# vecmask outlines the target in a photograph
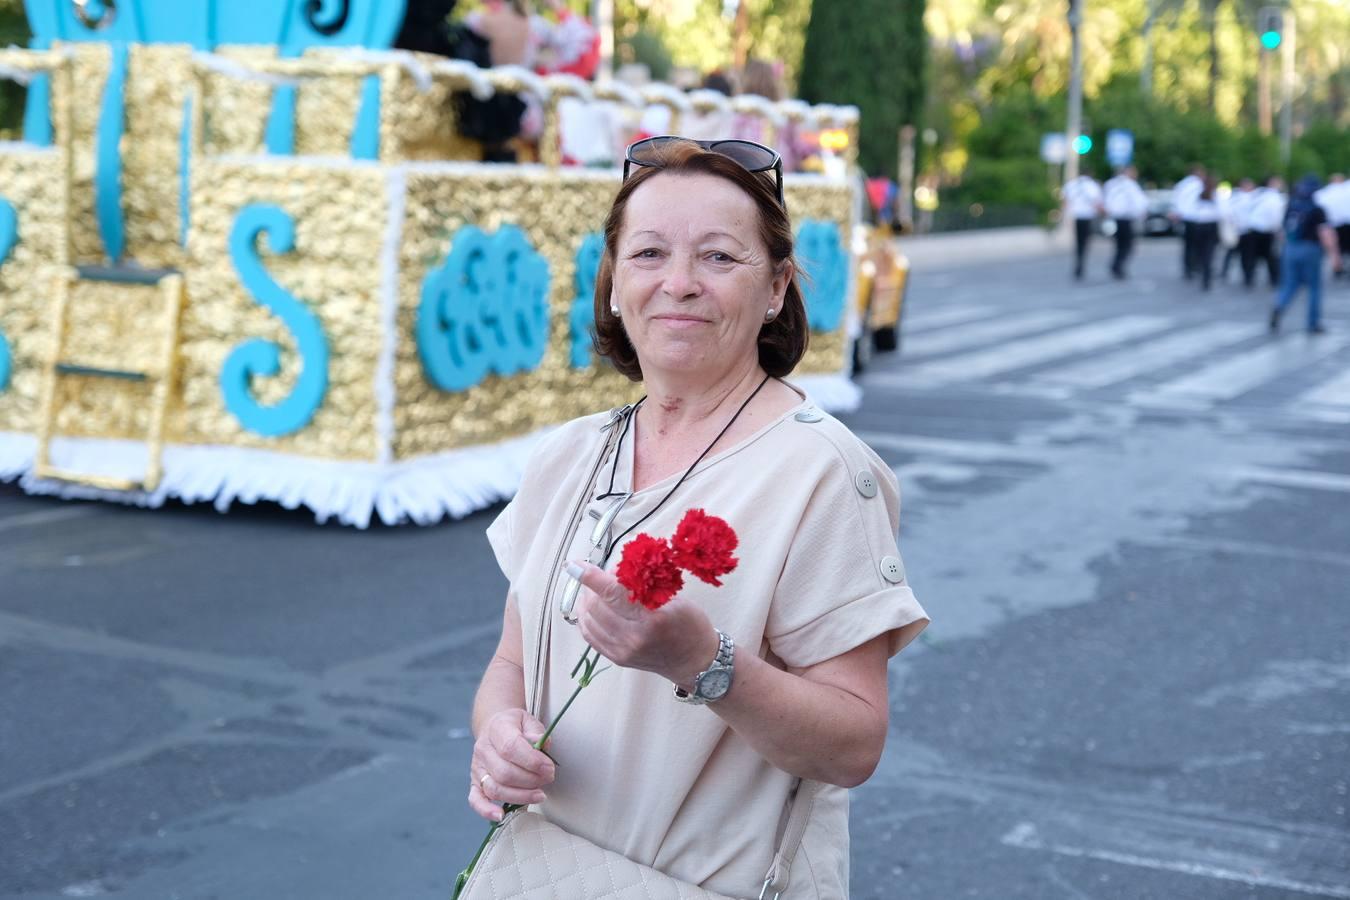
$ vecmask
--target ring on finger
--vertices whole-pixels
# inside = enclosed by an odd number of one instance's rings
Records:
[[[485,794],[487,781],[490,777],[490,773],[484,772],[478,780],[479,787]]]

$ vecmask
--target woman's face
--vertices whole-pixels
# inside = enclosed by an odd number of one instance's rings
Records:
[[[789,262],[775,266],[759,234],[758,210],[753,200],[732,183],[712,175],[662,174],[647,179],[629,198],[615,253],[613,298],[646,377],[663,372],[674,374],[697,372],[714,377],[757,361],[757,338],[769,308],[779,312],[793,270]]]

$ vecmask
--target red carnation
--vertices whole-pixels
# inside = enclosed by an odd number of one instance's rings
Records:
[[[690,509],[681,520],[671,541],[675,560],[678,565],[706,583],[716,586],[721,586],[720,577],[729,573],[737,567],[738,561],[733,552],[738,544],[738,537],[729,524],[720,518],[708,515],[701,509]]]
[[[658,609],[670,600],[683,586],[683,574],[676,560],[674,550],[666,540],[652,537],[644,533],[640,533],[625,546],[616,573],[617,580],[630,591],[630,600],[652,610]]]

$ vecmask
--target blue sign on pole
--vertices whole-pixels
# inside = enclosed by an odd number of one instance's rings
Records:
[[[1128,165],[1132,159],[1134,147],[1134,137],[1132,131],[1120,129],[1113,129],[1107,132],[1106,141],[1106,155],[1109,166],[1118,167]]]

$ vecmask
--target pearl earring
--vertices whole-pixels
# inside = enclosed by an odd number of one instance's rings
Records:
[[[767,310],[764,319],[765,323],[771,322],[775,318],[776,312],[774,309],[771,308]]]
[[[621,318],[620,311],[617,305],[611,305],[610,310],[612,315],[616,318]]]

